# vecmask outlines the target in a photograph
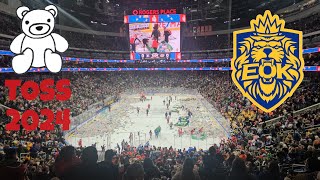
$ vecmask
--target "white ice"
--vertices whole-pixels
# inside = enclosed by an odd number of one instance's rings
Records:
[[[79,139],[82,139],[83,146],[88,146],[96,143],[99,150],[104,143],[109,148],[115,149],[118,142],[121,147],[121,140],[129,141],[129,136],[131,132],[134,134],[132,145],[137,146],[140,144],[145,144],[148,140],[151,145],[164,147],[183,148],[195,147],[203,149],[206,149],[215,143],[219,143],[221,138],[227,138],[229,130],[229,123],[201,95],[197,94],[170,94],[158,93],[151,96],[147,94],[147,100],[142,103],[139,99],[139,95],[135,94],[131,95],[123,95],[120,101],[114,104],[111,108],[111,112],[106,110],[97,115],[92,121],[77,129],[75,133],[67,137],[68,142],[77,147]],[[178,137],[178,127],[174,126],[171,130],[165,118],[165,113],[174,109],[174,106],[183,106],[189,109],[193,113],[189,127],[182,127],[185,133],[182,137]],[[196,128],[196,133],[202,126],[208,137],[204,140],[195,140],[191,138],[190,133],[191,129]],[[173,112],[170,120],[174,124],[178,121],[178,117],[186,115],[188,113],[180,109],[179,113]],[[171,95],[173,100],[168,110],[162,101]],[[154,135],[154,131],[159,125],[162,129],[158,140]],[[147,105],[150,104],[150,111],[148,117],[146,114]],[[152,130],[152,138],[150,139],[149,131]],[[140,114],[137,113],[137,107],[140,107]],[[139,131],[140,137],[137,135]],[[177,100],[174,99],[177,95]]]

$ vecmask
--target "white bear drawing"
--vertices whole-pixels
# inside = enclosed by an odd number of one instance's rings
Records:
[[[16,54],[12,61],[12,67],[15,73],[21,74],[26,72],[32,67],[40,68],[41,67],[47,67],[49,71],[56,73],[60,71],[62,67],[62,59],[60,55],[55,52],[65,52],[68,48],[68,43],[63,37],[58,34],[52,32],[54,28],[55,22],[55,18],[58,12],[56,7],[53,5],[49,5],[43,10],[34,10],[30,11],[28,7],[19,7],[17,10],[17,15],[22,21],[22,29],[23,33],[17,36],[13,41],[10,46],[11,51]]]

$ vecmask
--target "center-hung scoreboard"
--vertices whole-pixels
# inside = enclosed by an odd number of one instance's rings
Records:
[[[128,24],[129,30],[130,58],[132,60],[148,61],[153,60],[161,60],[170,61],[181,60],[181,48],[180,31],[181,23],[186,22],[186,14],[176,14],[176,9],[160,9],[158,10],[132,10],[131,15],[124,15],[124,22]]]

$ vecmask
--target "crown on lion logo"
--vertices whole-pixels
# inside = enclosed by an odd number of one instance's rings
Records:
[[[250,21],[251,26],[257,34],[258,35],[266,36],[270,36],[279,34],[280,30],[281,30],[284,28],[285,22],[284,20],[280,19],[278,15],[272,15],[270,11],[268,10],[267,9],[262,17],[262,15],[258,15],[257,18]]]

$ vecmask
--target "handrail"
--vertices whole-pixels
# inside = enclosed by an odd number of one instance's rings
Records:
[[[320,108],[320,103],[318,103],[307,107],[293,112],[294,117],[296,115],[298,115],[304,113],[304,112],[313,110],[318,109]],[[271,124],[275,124],[273,123],[279,120],[284,118],[284,116],[280,116],[269,120],[267,120],[267,121],[259,123],[261,126],[264,123],[268,126]]]
[[[7,109],[13,109],[9,107],[4,105],[5,104],[0,103],[0,107],[1,106]]]
[[[319,129],[320,128],[320,124],[316,125],[314,125],[306,127],[305,129],[308,130]]]
[[[6,109],[13,109],[20,113],[21,115],[22,113],[22,112],[16,109],[12,108],[9,107],[4,105],[5,104],[0,103],[0,107],[2,107]]]

